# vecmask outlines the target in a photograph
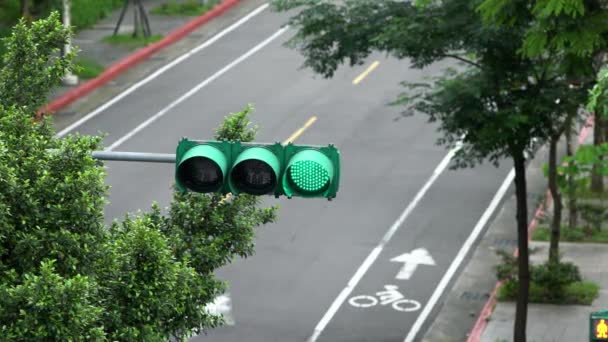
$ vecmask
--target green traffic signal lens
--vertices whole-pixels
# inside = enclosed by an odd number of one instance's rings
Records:
[[[289,161],[283,179],[283,188],[286,195],[290,197],[295,195],[305,197],[315,197],[321,195],[329,189],[334,176],[334,169],[331,160],[321,151],[310,149],[298,151]]]
[[[327,170],[322,167],[319,163],[309,160],[302,160],[294,163],[289,169],[289,180],[294,187],[300,192],[307,193],[315,193],[323,191],[329,186],[330,178]]]
[[[193,157],[181,163],[177,170],[177,174],[184,186],[193,191],[203,193],[210,192],[214,192],[220,189],[223,182],[223,175],[219,166],[209,158],[201,157]]]

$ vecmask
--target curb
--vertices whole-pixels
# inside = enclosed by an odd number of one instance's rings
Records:
[[[242,0],[224,0],[209,11],[202,15],[190,21],[171,32],[161,40],[138,50],[113,64],[100,75],[71,89],[64,94],[53,100],[44,107],[40,112],[44,113],[55,112],[64,108],[78,99],[90,93],[94,90],[107,83],[115,78],[131,67],[142,62],[157,52],[176,42],[211,20],[219,16],[239,3]]]
[[[491,293],[490,296],[482,308],[475,324],[468,335],[467,342],[479,342],[486,327],[489,319],[497,302],[496,296],[499,288],[502,286],[502,282],[498,281]],[[538,206],[533,217],[528,226],[528,238],[530,239],[539,222],[540,217],[544,214],[544,210],[550,205],[552,198],[550,191],[547,190],[545,201]],[[580,145],[588,135],[593,124],[593,116],[590,116],[581,130],[578,137],[578,144]],[[515,248],[513,255],[518,256],[518,248]]]

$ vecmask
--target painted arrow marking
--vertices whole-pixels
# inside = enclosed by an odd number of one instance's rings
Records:
[[[416,269],[418,265],[436,265],[434,260],[429,253],[425,248],[417,248],[411,252],[400,255],[391,259],[390,262],[399,262],[404,263],[403,267],[400,270],[395,279],[405,280],[409,279],[412,275]]]

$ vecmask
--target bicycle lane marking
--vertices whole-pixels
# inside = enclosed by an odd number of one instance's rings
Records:
[[[433,172],[429,178],[406,208],[385,234],[377,246],[372,250],[347,284],[345,288],[341,291],[314,329],[313,333],[307,341],[310,342],[315,342],[347,298],[348,298],[354,289],[378,257],[386,245],[391,239],[424,196],[433,183],[435,182],[441,173],[445,170],[456,153],[461,148],[461,144],[459,144],[449,151]]]
[[[397,311],[408,312],[413,312],[419,310],[421,306],[420,302],[415,300],[406,298],[403,294],[399,292],[397,285],[384,285],[385,290],[383,291],[376,292],[377,299],[375,296],[363,295],[354,296],[349,299],[349,304],[354,307],[366,308],[374,306],[378,304],[383,305],[387,305],[391,304],[392,308]]]
[[[489,164],[472,171],[462,170],[452,171],[438,179],[406,221],[399,234],[395,234],[379,255],[379,259],[345,298],[348,304],[339,310],[317,338],[321,341],[329,341],[337,339],[364,337],[370,340],[380,339],[401,340],[415,329],[417,334],[435,305],[447,286],[445,275],[452,276],[465,255],[473,247],[472,243],[483,230],[511,183],[510,171],[505,164],[499,171]],[[466,201],[462,200],[462,189],[472,185],[480,187],[466,196]],[[399,297],[386,297],[388,291],[394,289]],[[407,300],[396,304],[400,307],[393,307],[393,303],[401,300]],[[383,294],[388,303],[382,304]]]

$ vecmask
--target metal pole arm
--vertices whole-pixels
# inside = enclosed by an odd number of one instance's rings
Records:
[[[175,154],[144,153],[136,152],[125,152],[103,151],[93,151],[91,156],[95,159],[102,160],[120,161],[141,162],[166,163],[175,163],[176,159]]]

